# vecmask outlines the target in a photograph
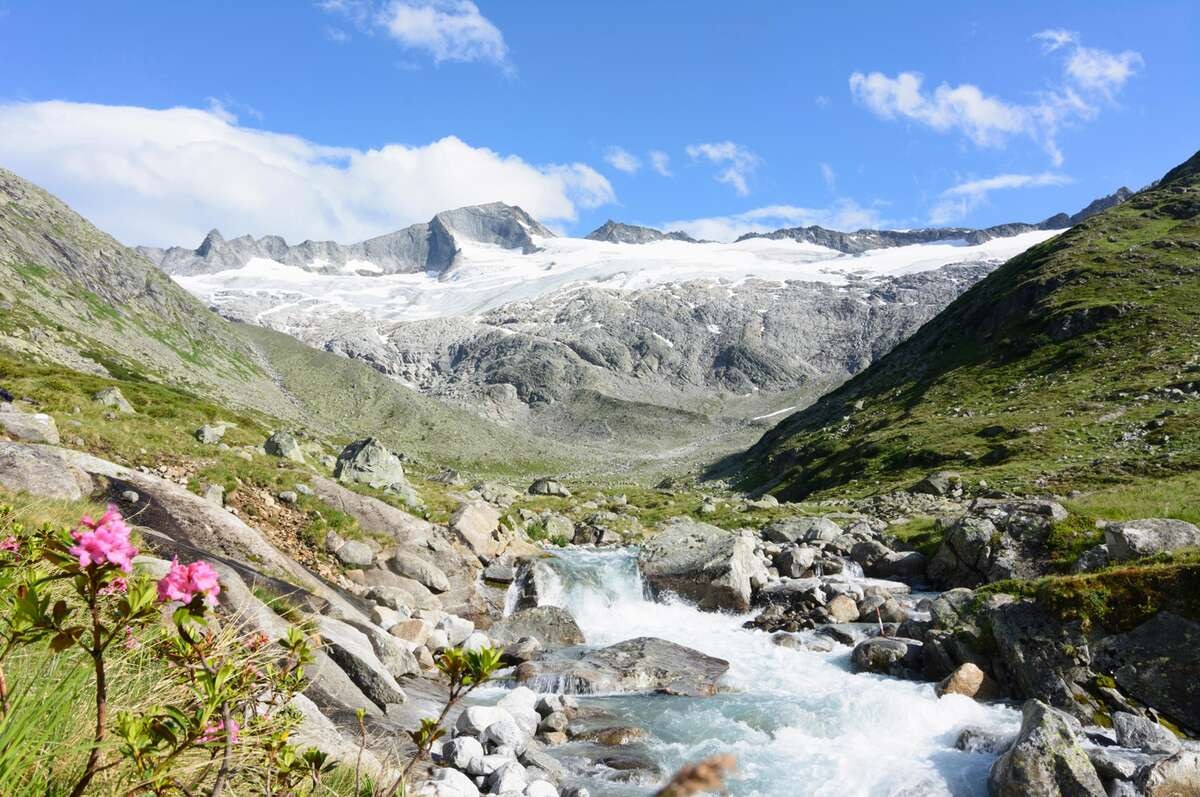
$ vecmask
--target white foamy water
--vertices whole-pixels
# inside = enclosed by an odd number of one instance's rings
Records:
[[[648,747],[666,772],[715,753],[730,752],[738,757],[739,773],[730,785],[730,794],[747,797],[892,795],[910,797],[986,795],[986,775],[993,756],[960,752],[953,745],[959,731],[969,724],[1015,733],[1020,714],[1012,709],[982,705],[961,696],[936,697],[932,685],[849,672],[849,648],[825,654],[778,647],[766,633],[740,627],[749,616],[701,612],[682,602],[655,603],[645,598],[634,551],[601,552],[565,550],[537,565],[540,602],[565,607],[575,616],[590,646],[600,647],[640,636],[660,637],[730,661],[730,669],[721,682],[728,691],[707,699],[645,695],[595,698],[627,722],[645,727],[654,736]]]

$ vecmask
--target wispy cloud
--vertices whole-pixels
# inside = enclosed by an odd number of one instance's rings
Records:
[[[477,5],[469,0],[389,0],[380,4],[369,0],[318,0],[317,7],[343,17],[362,30],[381,31],[406,49],[423,52],[432,57],[435,63],[485,61],[500,65],[509,73],[513,69],[504,37],[498,27],[482,14]]]
[[[324,27],[324,36],[330,41],[336,44],[343,44],[348,43],[351,39],[350,34],[341,28],[329,26]]]
[[[1034,35],[1044,52],[1064,55],[1061,80],[1055,88],[1039,92],[1034,103],[1010,102],[986,93],[976,85],[965,83],[954,86],[944,82],[931,91],[923,88],[924,78],[919,72],[905,71],[892,77],[880,72],[855,72],[850,76],[849,85],[854,98],[879,117],[886,119],[902,118],[920,123],[940,132],[958,131],[974,144],[983,147],[1001,147],[1015,136],[1024,135],[1040,143],[1057,166],[1064,160],[1056,139],[1061,127],[1092,118],[1100,111],[1099,102],[1112,99],[1143,63],[1142,55],[1130,50],[1118,53],[1082,46],[1077,32],[1049,28]]]
[[[609,148],[604,157],[605,161],[611,166],[619,171],[629,174],[635,174],[641,167],[641,163],[639,159],[630,152],[619,146],[614,146]]]
[[[731,215],[672,221],[659,225],[662,229],[681,230],[697,238],[721,241],[731,241],[742,235],[752,232],[766,232],[786,227],[818,225],[832,229],[847,230],[883,227],[886,223],[876,207],[865,207],[852,200],[843,199],[826,208],[807,208],[788,205],[766,206]]]
[[[591,208],[617,200],[608,179],[584,163],[536,164],[449,136],[423,145],[389,144],[369,149],[326,146],[300,137],[246,127],[220,109],[173,108],[168,110],[63,102],[0,104],[0,163],[58,194],[89,218],[127,243],[194,244],[209,228],[219,227],[229,233],[280,234],[291,240],[328,238],[348,242],[386,233],[449,208],[495,201],[517,204],[547,222],[575,220],[580,208]]]
[[[962,182],[942,192],[930,213],[930,223],[934,225],[944,225],[962,219],[975,209],[987,203],[989,194],[994,191],[1066,185],[1071,182],[1071,178],[1062,174],[1050,172],[1037,174],[1005,174]]]
[[[836,190],[837,175],[832,166],[825,162],[821,162],[820,168],[822,179],[826,186],[831,191]]]
[[[652,150],[649,154],[649,158],[652,169],[658,174],[665,177],[671,177],[672,173],[670,170],[670,157],[666,152],[659,150]]]
[[[751,150],[734,142],[726,140],[721,142],[714,142],[689,145],[685,150],[692,160],[705,160],[720,167],[713,179],[732,186],[739,195],[744,196],[749,194],[748,178],[759,166],[761,159]]]

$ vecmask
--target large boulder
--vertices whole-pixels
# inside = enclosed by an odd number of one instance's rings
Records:
[[[942,543],[928,567],[929,576],[937,582],[950,587],[974,587],[989,582],[1012,577],[1018,567],[1018,553],[1009,538],[998,530],[988,518],[975,516],[964,516],[953,523],[947,531]]]
[[[450,586],[447,576],[438,567],[412,551],[400,550],[388,562],[388,567],[398,575],[416,580],[435,593],[443,593],[449,590]]]
[[[539,478],[532,483],[528,489],[528,493],[532,495],[554,496],[555,497],[570,498],[572,494],[566,487],[556,480],[548,478]]]
[[[1113,678],[1122,691],[1188,728],[1200,730],[1200,667],[1197,662],[1200,649],[1200,624],[1166,611],[1160,612],[1129,632],[1106,637],[1095,644],[1093,667]]]
[[[910,493],[917,494],[923,494],[944,497],[962,495],[962,479],[961,474],[951,471],[939,471],[930,474],[908,489]]]
[[[68,462],[54,451],[33,446],[12,443],[0,442],[0,486],[13,493],[24,492],[38,497],[74,501],[89,496],[93,488],[92,480],[83,470]]]
[[[346,446],[338,457],[334,469],[334,477],[339,481],[345,483],[361,483],[377,489],[407,483],[402,463],[399,457],[374,438],[366,438],[352,442]]]
[[[992,764],[988,780],[989,792],[992,797],[1106,797],[1106,791],[1097,772],[1075,736],[1075,724],[1070,717],[1040,701],[1030,699],[1023,707],[1021,729],[1012,747]]]
[[[1112,561],[1122,561],[1171,552],[1185,547],[1200,546],[1200,528],[1191,523],[1174,519],[1152,518],[1106,524],[1105,535],[1108,558]]]
[[[1080,685],[1092,681],[1087,654],[1089,648],[1087,637],[1079,621],[1063,621],[1036,601],[1017,601],[989,607],[983,614],[983,621],[990,626],[995,647],[995,655],[991,662],[993,670],[1003,688],[1015,697],[1040,699],[1081,719],[1091,719],[1088,693]]]
[[[93,399],[100,404],[111,408],[122,414],[130,414],[135,412],[134,408],[117,387],[107,387],[95,393]]]
[[[785,543],[831,541],[842,535],[842,529],[830,519],[822,517],[793,517],[772,522],[763,529],[763,537],[770,542]]]
[[[264,449],[267,454],[303,464],[305,460],[300,444],[292,433],[287,431],[273,431],[264,444]]]
[[[549,692],[564,691],[588,693],[623,692],[655,692],[676,695],[702,696],[714,694],[720,677],[728,670],[728,662],[671,642],[649,637],[641,637],[588,653],[580,659],[544,659],[520,665],[515,672],[518,680],[532,685],[536,690]]]
[[[33,443],[44,443],[52,445],[58,445],[60,438],[56,423],[52,417],[43,413],[29,413],[14,411],[1,411],[0,416],[0,433],[4,433],[18,441]]]
[[[495,641],[506,644],[514,643],[523,638],[530,637],[537,639],[543,647],[564,647],[584,644],[585,638],[577,623],[569,612],[564,609],[553,606],[541,606],[518,611],[494,623],[488,630],[489,636]]]
[[[317,628],[325,644],[326,652],[362,691],[369,698],[383,710],[389,704],[403,703],[406,696],[384,663],[379,659],[370,640],[363,632],[344,622],[327,617],[318,617]]]
[[[499,547],[494,535],[499,526],[500,514],[494,506],[482,500],[473,500],[461,503],[451,517],[448,525],[452,532],[480,558],[489,561],[497,556]]]
[[[1182,748],[1181,742],[1173,733],[1158,722],[1126,712],[1113,712],[1112,720],[1118,743],[1123,747],[1150,753],[1174,754]]]
[[[746,612],[750,607],[752,592],[767,582],[768,575],[751,539],[707,524],[684,519],[675,519],[641,547],[639,554],[639,566],[648,586],[656,593],[670,592],[697,603],[701,609]]]

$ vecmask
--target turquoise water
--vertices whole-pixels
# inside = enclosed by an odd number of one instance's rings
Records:
[[[740,628],[747,616],[701,612],[681,601],[653,602],[645,597],[633,550],[595,551],[570,549],[538,563],[539,602],[564,607],[574,615],[591,646],[600,647],[643,635],[663,638],[727,660],[731,665],[721,684],[727,691],[708,699],[639,695],[589,697],[584,700],[614,711],[624,723],[642,726],[651,733],[646,749],[665,772],[715,753],[732,752],[739,760],[738,776],[730,782],[730,794],[745,797],[888,795],[912,797],[986,795],[986,775],[992,756],[960,752],[952,745],[963,726],[974,725],[1013,732],[1019,727],[1019,713],[1006,707],[982,705],[961,696],[936,697],[932,685],[849,672],[849,647],[827,654],[777,647],[766,633]],[[587,782],[593,794],[650,793],[649,787],[610,786],[601,779]]]

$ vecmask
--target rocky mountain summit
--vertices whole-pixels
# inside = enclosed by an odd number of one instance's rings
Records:
[[[859,254],[870,250],[946,241],[963,240],[969,245],[976,245],[998,237],[1007,237],[1037,230],[1060,230],[1070,228],[1091,216],[1128,199],[1133,194],[1128,188],[1122,187],[1112,194],[1095,200],[1074,215],[1060,213],[1037,223],[1007,223],[984,228],[970,228],[952,227],[905,230],[880,230],[862,229],[852,232],[842,232],[817,226],[786,228],[766,233],[747,233],[737,239],[740,241],[762,238],[775,240],[786,239],[815,244],[849,254]]]
[[[647,227],[622,223],[610,219],[584,237],[588,240],[603,241],[614,243],[641,244],[663,240],[671,240],[695,243],[701,242],[686,233],[679,231],[664,232],[659,230]]]
[[[316,271],[361,271],[365,273],[398,274],[426,271],[439,276],[451,268],[460,245],[459,238],[529,253],[537,248],[531,236],[554,237],[553,233],[518,207],[497,203],[465,207],[438,213],[429,222],[417,224],[355,244],[344,245],[329,241],[307,241],[289,246],[281,236],[269,235],[256,239],[249,235],[227,240],[214,228],[194,251],[177,246],[166,249],[154,247],[137,247],[137,251],[172,275],[194,275],[241,268],[255,258],[271,260],[291,266]]]

